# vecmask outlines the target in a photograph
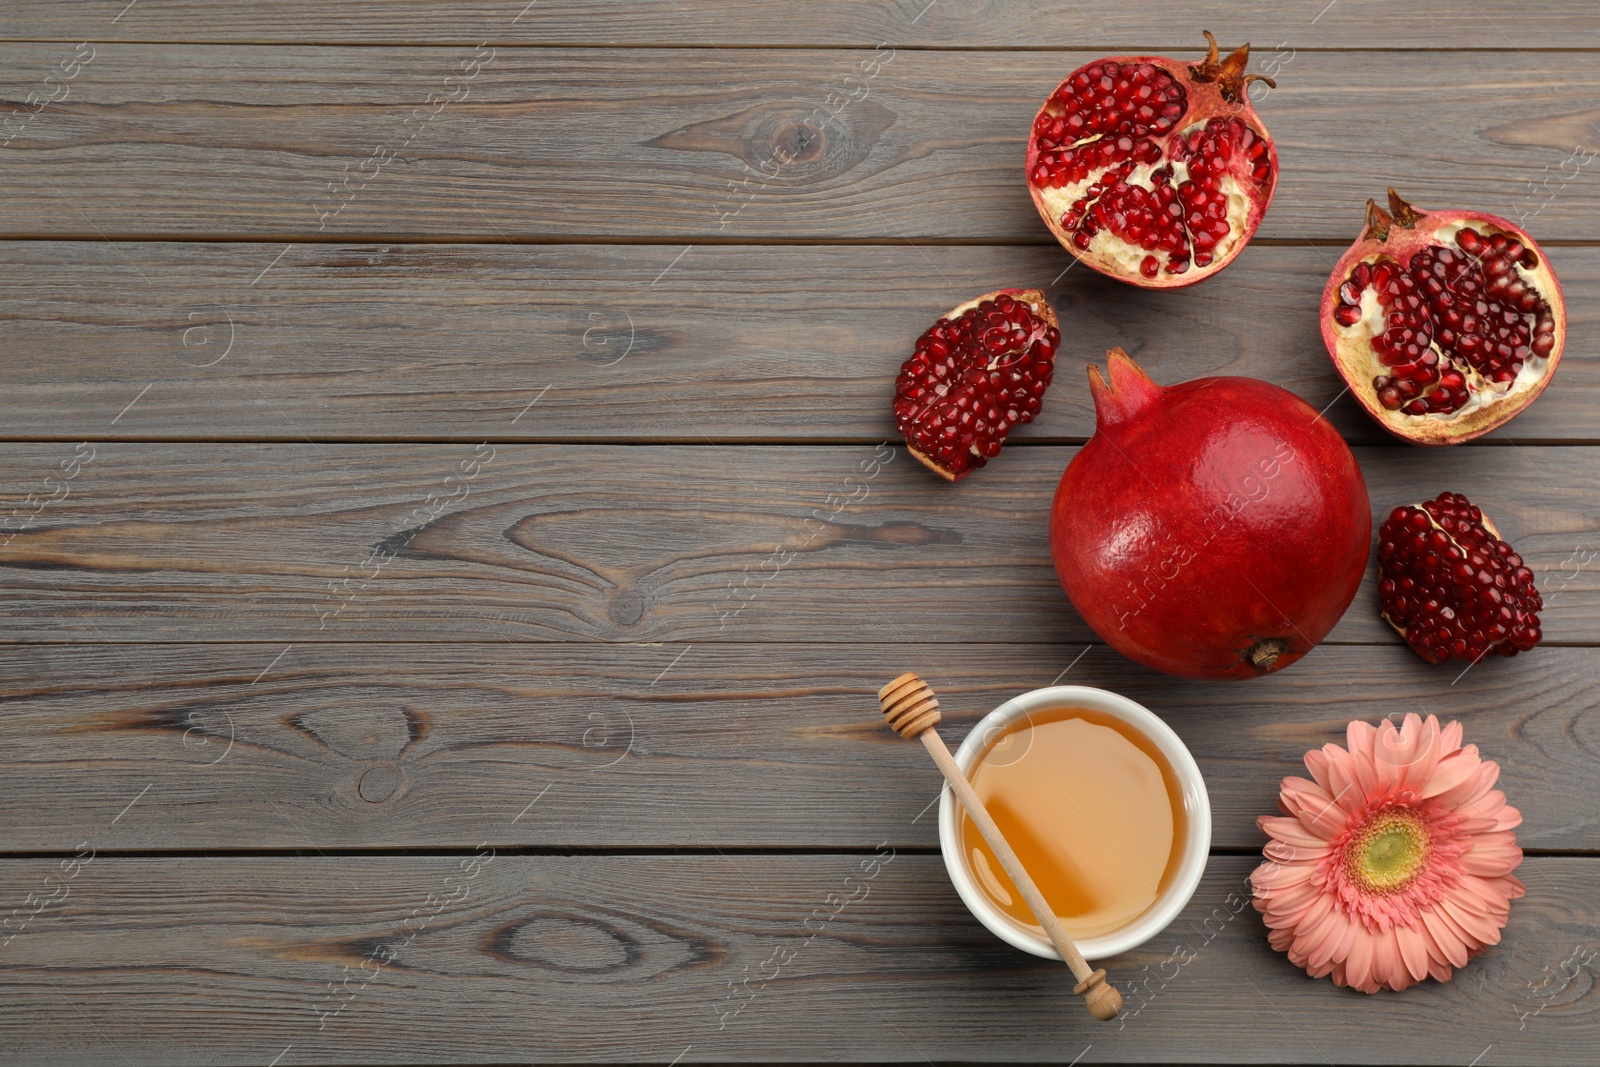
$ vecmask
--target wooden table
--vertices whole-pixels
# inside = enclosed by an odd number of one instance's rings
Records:
[[[8,0],[0,14],[8,141],[0,155],[0,485],[16,531],[0,548],[0,901],[14,922],[0,946],[0,1062],[28,1064],[851,1061],[1596,1063],[1600,763],[1600,464],[1600,221],[1592,156],[1600,142],[1600,25],[1588,0],[1111,5],[1076,2],[493,0]],[[1320,654],[1253,685],[1184,684],[1133,666],[1095,640],[1061,595],[1046,552],[1046,506],[1062,468],[1090,431],[1083,367],[1117,343],[1166,383],[1214,372],[1258,375],[1302,394],[1356,444],[1377,512],[1451,488],[1471,495],[1536,567],[1547,602],[1544,648],[1463,671],[1420,662],[1377,619],[1371,579]],[[1110,963],[1131,1008],[1119,1026],[1089,1022],[1059,967],[1006,948],[966,913],[944,875],[933,826],[934,768],[879,722],[872,692],[902,669],[922,671],[944,694],[951,740],[1006,696],[1059,678],[1122,691],[1164,715],[1197,755],[1216,811],[1213,859],[1194,902],[1164,936]],[[1373,998],[1308,979],[1272,950],[1243,895],[1280,778],[1347,723],[1413,711],[1461,718],[1525,816],[1526,883],[1502,943],[1449,982]],[[1278,84],[1259,104],[1283,155],[1280,191],[1259,237],[1226,275],[1183,293],[1143,293],[1078,270],[1042,229],[1020,178],[1023,139],[1035,107],[1065,73],[1100,53],[1197,54],[1202,27],[1231,45],[1249,37]],[[1555,387],[1504,433],[1453,451],[1391,443],[1341,393],[1317,332],[1315,302],[1332,263],[1388,183],[1426,207],[1473,206],[1528,220],[1565,282],[1572,333]],[[896,443],[891,382],[914,337],[943,309],[1000,284],[1045,286],[1068,339],[1045,411],[987,471],[955,487],[936,482]]]

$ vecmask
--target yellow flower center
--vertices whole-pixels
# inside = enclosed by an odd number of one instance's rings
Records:
[[[1348,844],[1344,862],[1350,875],[1368,891],[1379,893],[1397,892],[1406,888],[1424,868],[1428,854],[1428,833],[1421,820],[1408,812],[1390,812],[1374,820]]]

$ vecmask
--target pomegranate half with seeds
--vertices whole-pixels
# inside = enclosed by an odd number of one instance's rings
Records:
[[[1108,381],[1089,368],[1097,421],[1094,435],[1069,464],[1054,495],[1049,544],[1060,581],[1079,614],[1106,642],[1131,659],[1174,675],[1201,678],[1248,678],[1279,670],[1301,658],[1335,626],[1354,597],[1366,570],[1372,519],[1364,480],[1351,450],[1326,419],[1296,395],[1269,383],[1246,377],[1209,377],[1160,388],[1119,348],[1108,353]]]
[[[1193,66],[1166,57],[1120,56],[1094,61],[1068,76],[1048,99],[1034,121],[1025,171],[1035,206],[1058,241],[1084,263],[1109,276],[1150,288],[1183,287],[1219,271],[1235,258],[1255,232],[1273,196],[1278,172],[1277,153],[1246,92],[1252,80],[1275,84],[1264,76],[1244,73],[1250,49],[1248,43],[1222,60],[1214,37],[1207,31],[1207,59]]]
[[[1544,252],[1522,229],[1495,215],[1462,211],[1420,212],[1390,189],[1388,212],[1369,199],[1365,231],[1334,268],[1321,304],[1322,334],[1333,361],[1359,403],[1386,431],[1420,444],[1455,444],[1484,435],[1513,418],[1546,388],[1560,359],[1567,328],[1561,288]]]
[[[1474,662],[1491,652],[1509,657],[1531,649],[1543,638],[1538,613],[1544,606],[1530,570],[1478,507],[1459,494],[1446,492],[1430,502],[1397,507],[1380,528],[1378,553],[1380,574],[1379,594],[1382,617],[1427,661],[1464,660]]]
[[[1041,409],[1043,396],[1051,381],[1060,337],[1056,315],[1039,289],[1002,289],[961,304],[940,318],[918,339],[913,355],[903,364],[896,382],[894,408],[897,424],[912,456],[949,481],[956,481],[998,455],[1011,427],[1032,421]]]

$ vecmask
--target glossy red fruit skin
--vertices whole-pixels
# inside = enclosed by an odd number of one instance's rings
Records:
[[[1367,564],[1372,528],[1370,505],[1363,477],[1350,449],[1328,422],[1300,398],[1272,384],[1244,377],[1202,378],[1164,389],[1154,384],[1126,354],[1116,348],[1108,355],[1110,385],[1089,369],[1099,424],[1094,435],[1068,466],[1053,498],[1050,549],[1062,584],[1077,611],[1106,642],[1138,663],[1189,678],[1249,678],[1281,669],[1309,652],[1338,622],[1359,588]]]
[[[1366,225],[1362,234],[1337,262],[1325,287],[1320,306],[1321,332],[1331,359],[1358,403],[1385,431],[1402,440],[1425,445],[1460,444],[1482,436],[1504,425],[1528,406],[1548,387],[1560,361],[1568,328],[1561,286],[1543,249],[1524,230],[1504,218],[1484,212],[1458,210],[1418,212],[1392,189],[1387,190],[1392,212],[1385,212],[1369,199]],[[1511,235],[1540,258],[1543,287],[1556,323],[1556,345],[1543,376],[1532,388],[1518,396],[1447,420],[1399,415],[1379,403],[1370,366],[1353,360],[1341,348],[1341,331],[1333,317],[1339,302],[1339,289],[1356,265],[1379,254],[1405,263],[1419,250],[1438,243],[1434,235],[1441,229],[1460,223],[1472,223]],[[1396,216],[1404,217],[1409,212],[1418,218],[1411,226],[1396,224]]]
[[[1113,62],[1122,65],[1153,64],[1173,75],[1185,88],[1190,102],[1181,130],[1215,117],[1237,117],[1266,143],[1270,160],[1271,180],[1252,207],[1242,238],[1226,253],[1204,268],[1192,266],[1181,275],[1160,271],[1152,277],[1137,270],[1122,270],[1074,247],[1070,234],[1045,202],[1041,191],[1030,178],[1042,152],[1036,135],[1031,127],[1023,175],[1040,216],[1060,244],[1074,257],[1104,275],[1142,288],[1175,289],[1193,285],[1221,271],[1237,257],[1257,230],[1275,194],[1280,161],[1273,140],[1252,105],[1247,92],[1249,80],[1261,80],[1275,86],[1271,79],[1243,73],[1242,68],[1249,55],[1248,43],[1222,63],[1239,65],[1236,71],[1230,65],[1224,82],[1197,79],[1191,62],[1162,56],[1107,56],[1087,64]],[[1034,118],[1046,114],[1054,97],[1079,71],[1075,70],[1054,89]],[[1219,62],[1216,41],[1208,31],[1209,55],[1198,67]]]

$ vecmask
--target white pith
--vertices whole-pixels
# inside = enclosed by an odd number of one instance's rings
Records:
[[[1455,422],[1473,413],[1521,396],[1536,387],[1546,376],[1550,360],[1530,352],[1512,383],[1502,384],[1492,383],[1463,360],[1450,359],[1449,365],[1457,368],[1467,380],[1468,400],[1461,408],[1449,413],[1431,412],[1415,416],[1396,409],[1382,408],[1371,378],[1391,372],[1370,348],[1372,338],[1388,330],[1387,316],[1374,289],[1369,286],[1362,291],[1360,307],[1363,316],[1349,328],[1333,321],[1341,361],[1350,366],[1368,366],[1369,372],[1353,385],[1387,416],[1444,423]],[[1460,251],[1454,240],[1463,228],[1485,236],[1506,232],[1490,224],[1461,222],[1448,223],[1434,231],[1436,244]],[[1518,276],[1548,299],[1556,285],[1541,250],[1539,266],[1531,270],[1514,264]],[[1561,352],[1564,340],[1564,327],[1558,315],[1553,352]],[[1386,260],[1399,266],[1393,258],[1378,251],[1363,258],[1362,263],[1375,264]],[[1436,341],[1429,346],[1439,355],[1444,366],[1444,354]]]
[[[1226,199],[1229,232],[1211,248],[1212,264],[1200,270],[1210,269],[1225,261],[1243,241],[1252,204],[1247,188],[1231,171],[1221,177],[1218,189]],[[1088,250],[1073,249],[1086,257],[1115,267],[1118,273],[1136,274],[1146,255],[1157,255],[1164,276],[1168,252],[1160,249],[1148,250],[1102,228],[1091,240]],[[1093,170],[1087,177],[1066,186],[1037,189],[1041,201],[1058,226],[1063,215],[1084,195],[1089,187],[1120,164]],[[1153,163],[1139,163],[1124,179],[1128,184],[1149,190],[1155,187],[1150,175],[1167,165],[1172,168],[1171,184],[1175,187],[1188,180],[1188,163],[1164,158]],[[1168,144],[1204,128],[1206,121],[1198,121],[1171,135]],[[1096,134],[1071,144],[1072,149],[1101,140],[1108,135]],[[1190,237],[1192,257],[1192,235],[1185,220],[1184,231]]]
[[[1088,188],[1116,165],[1092,171],[1088,176],[1067,186],[1040,189],[1041,195],[1054,218],[1059,219],[1085,192]],[[1156,170],[1170,163],[1173,169],[1172,184],[1177,185],[1188,179],[1188,166],[1186,161],[1171,161],[1163,160],[1153,164],[1138,163],[1125,180],[1131,185],[1136,185],[1150,190],[1155,186],[1149,176]],[[1097,135],[1074,143],[1073,148],[1100,140],[1103,135]]]

